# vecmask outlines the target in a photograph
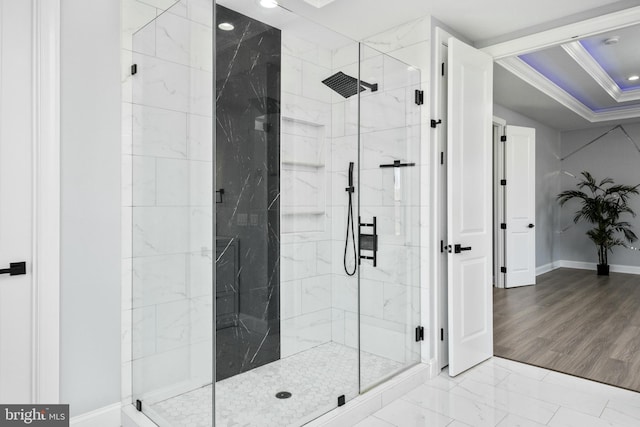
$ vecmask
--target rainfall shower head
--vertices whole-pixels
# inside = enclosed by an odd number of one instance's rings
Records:
[[[345,98],[347,98],[365,90],[366,86],[373,92],[377,91],[379,85],[375,84],[370,84],[361,80],[359,90],[358,89],[358,80],[355,78],[345,74],[342,72],[338,72],[322,81],[327,86]]]

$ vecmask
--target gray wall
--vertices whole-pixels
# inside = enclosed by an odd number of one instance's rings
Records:
[[[62,0],[61,21],[61,306],[61,402],[70,404],[72,417],[120,401],[120,135],[120,80],[119,76],[120,2],[112,0]]]
[[[577,176],[583,171],[589,171],[598,181],[609,176],[620,184],[634,185],[640,183],[640,154],[620,130],[616,130],[562,162],[562,169]],[[571,227],[558,236],[557,259],[593,263],[597,263],[597,253],[595,247],[585,234],[589,227],[585,224],[580,224]],[[563,157],[611,129],[613,125],[591,129],[565,132],[561,133]],[[609,257],[609,264],[640,266],[640,253],[619,246]],[[572,225],[573,212],[577,211],[578,203],[571,203],[562,208],[559,223],[559,229]],[[633,139],[640,145],[640,123],[623,125]],[[575,189],[576,179],[563,175],[560,180],[562,189]],[[640,235],[640,217],[629,219],[634,226],[636,234]],[[636,196],[631,205],[638,214],[640,214],[640,197]]]
[[[556,226],[559,213],[559,208],[554,198],[559,192],[559,177],[560,163],[559,159],[560,145],[560,132],[527,117],[494,103],[494,115],[507,121],[507,125],[519,126],[535,128],[536,132],[536,253],[536,267],[542,266],[550,263],[558,259],[555,250]]]

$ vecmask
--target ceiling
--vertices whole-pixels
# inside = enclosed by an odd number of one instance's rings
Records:
[[[389,2],[385,0],[336,0],[320,8],[313,6],[319,0],[279,0],[280,4],[298,14],[357,40],[362,39],[418,17],[429,14],[454,30],[468,41],[480,47],[640,5],[640,0],[538,0],[534,1],[526,0],[399,0],[394,3],[403,7],[388,7]],[[549,48],[521,58],[526,66],[547,77],[556,87],[545,92],[538,89],[539,85],[514,76],[512,67],[497,65],[495,69],[494,96],[495,102],[559,130],[566,130],[639,120],[616,117],[608,121],[591,122],[590,112],[624,108],[639,107],[640,118],[640,89],[638,90],[639,100],[629,99],[631,87],[625,77],[635,68],[640,75],[640,25],[627,29],[582,40],[579,46],[572,46],[582,54],[587,53],[601,68],[616,87],[605,90],[592,75],[592,70],[583,68],[573,57],[571,50],[559,46]],[[602,49],[602,39],[619,34],[621,41],[612,49]],[[571,96],[571,102],[559,101],[555,93],[563,92]],[[573,110],[565,105],[578,102]],[[615,100],[614,91],[622,97]]]

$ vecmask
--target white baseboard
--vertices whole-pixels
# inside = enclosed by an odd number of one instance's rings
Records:
[[[79,427],[119,427],[122,425],[121,414],[121,403],[117,403],[74,417],[72,417],[70,421],[70,426]]]
[[[536,267],[536,276],[552,271],[558,268],[559,268],[559,266],[556,261],[551,263],[546,264]]]
[[[564,260],[559,260],[552,263],[543,265],[536,268],[536,274],[539,275],[560,268],[569,268],[595,271],[597,268],[595,263],[591,262],[587,262]],[[610,272],[640,275],[640,267],[634,266],[611,264],[610,267]]]
[[[141,412],[137,411],[132,404],[122,405],[122,427],[159,427]]]

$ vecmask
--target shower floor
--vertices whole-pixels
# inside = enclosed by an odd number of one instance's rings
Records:
[[[268,427],[299,426],[335,408],[338,396],[343,395],[350,399],[358,395],[358,350],[335,343],[327,343],[218,382],[216,386],[216,426],[255,426]],[[212,418],[212,385],[203,387],[153,404],[151,409],[170,426],[210,427]],[[370,385],[402,368],[403,364],[362,351],[362,385]],[[292,396],[287,399],[279,399],[274,396],[281,391],[291,392]]]

